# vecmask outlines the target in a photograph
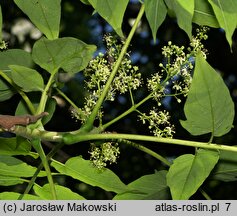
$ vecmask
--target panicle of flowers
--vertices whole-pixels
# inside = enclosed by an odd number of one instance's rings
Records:
[[[104,39],[106,44],[107,50],[106,54],[100,53],[96,57],[89,62],[88,67],[84,71],[85,81],[86,87],[88,91],[89,96],[87,96],[83,108],[79,109],[79,112],[73,111],[72,115],[83,122],[85,121],[90,114],[102,92],[111,73],[122,49],[123,43],[125,42],[118,43],[118,40],[114,37],[110,35],[105,35]],[[109,89],[109,91],[105,99],[109,101],[114,101],[117,94],[123,94],[130,90],[135,90],[142,85],[141,75],[138,71],[138,67],[132,65],[128,52],[123,58],[118,70],[117,74],[114,79]],[[98,118],[102,117],[103,113],[104,112],[100,111]]]
[[[201,41],[207,39],[207,27],[203,27],[197,30],[197,34],[190,40],[190,46],[186,50],[184,46],[178,47],[180,46],[174,45],[170,40],[167,45],[162,48],[162,54],[164,57],[164,63],[159,63],[160,71],[153,74],[147,81],[147,87],[150,92],[151,97],[158,102],[158,106],[160,106],[163,98],[168,95],[170,96],[174,96],[179,103],[181,102],[179,95],[187,96],[192,80],[193,65],[197,54],[201,53],[205,58],[207,51]],[[149,124],[149,128],[156,136],[161,137],[172,137],[175,132],[174,127],[169,121],[170,117],[168,111],[157,111],[153,108],[148,115],[140,112],[140,119],[143,123],[148,122]]]
[[[71,110],[71,114],[74,119],[79,120],[84,124],[87,118],[91,113],[93,109],[96,104],[96,102],[98,99],[98,93],[95,91],[92,92],[92,93],[88,95],[85,99],[84,107],[83,108],[79,108],[76,110],[72,108]],[[100,109],[97,115],[98,118],[101,119],[103,115],[103,111],[101,110]]]
[[[106,167],[107,163],[112,164],[112,163],[116,163],[118,156],[119,158],[120,151],[117,143],[109,142],[107,142],[102,144],[99,146],[94,145],[96,144],[91,144],[91,150],[89,151],[90,155],[90,159],[95,166],[99,169],[104,169],[102,168]]]
[[[149,124],[149,129],[152,131],[155,136],[160,137],[172,138],[174,133],[175,133],[174,128],[174,127],[170,122],[170,116],[168,111],[157,111],[157,109],[153,108],[154,109],[150,110],[149,115],[142,113],[140,113],[139,117],[143,124],[145,124],[147,121]]]
[[[193,56],[196,56],[200,51],[205,59],[206,58],[207,52],[207,51],[202,43],[202,40],[207,40],[208,36],[207,37],[207,33],[209,29],[209,28],[205,26],[202,27],[197,29],[196,30],[196,36],[191,38],[190,47],[188,48],[188,52],[189,51],[193,53]]]
[[[205,58],[207,51],[201,41],[207,39],[207,34],[208,27],[203,27],[197,30],[197,35],[193,37],[190,42],[190,47],[187,48],[187,54],[185,51],[185,47],[183,46],[179,47],[179,46],[173,44],[170,40],[167,46],[162,47],[162,55],[164,56],[165,62],[159,64],[160,69],[161,68],[160,72],[153,74],[147,81],[147,86],[151,93],[154,99],[160,102],[162,97],[166,96],[166,92],[165,89],[171,87],[178,102],[182,102],[178,97],[178,95],[182,95],[187,96],[192,80],[192,72],[194,67],[193,65],[195,58],[198,53],[202,53]]]

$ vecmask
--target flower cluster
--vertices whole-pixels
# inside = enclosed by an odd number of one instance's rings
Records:
[[[193,53],[194,56],[196,56],[200,51],[205,58],[206,58],[206,55],[207,51],[202,43],[202,40],[207,40],[208,36],[207,37],[207,32],[209,29],[209,28],[204,26],[204,27],[196,29],[196,33],[197,33],[195,37],[192,37],[190,44],[190,48],[189,46],[188,50]]]
[[[169,112],[167,111],[158,111],[154,108],[150,111],[149,115],[143,114],[145,113],[140,113],[140,116],[139,114],[140,119],[143,123],[144,124],[147,122],[149,122],[149,128],[153,133],[155,136],[160,137],[172,138],[174,133],[175,133],[174,128],[174,126],[169,122],[170,118]]]
[[[206,33],[209,28],[203,27],[197,30],[197,35],[191,39],[190,43],[190,47],[185,50],[184,46],[179,47],[179,46],[173,44],[170,40],[167,46],[164,46],[162,50],[162,54],[164,57],[164,63],[160,63],[159,66],[162,69],[157,73],[153,74],[147,81],[147,87],[150,92],[152,98],[157,101],[158,106],[161,106],[162,99],[167,96],[174,96],[179,103],[181,102],[180,95],[187,96],[192,80],[192,72],[194,67],[193,65],[196,55],[200,52],[205,58],[207,52],[204,48],[202,41],[207,39]],[[156,109],[151,109],[149,115],[139,112],[141,116],[139,116],[143,123],[148,122],[149,124],[149,128],[156,136],[161,137],[172,137],[174,132],[174,126],[170,124],[169,120],[170,118],[168,111],[156,111]]]
[[[90,114],[102,92],[107,82],[118,58],[123,46],[123,41],[119,44],[116,38],[106,34],[105,39],[107,50],[105,54],[101,53],[91,61],[88,66],[84,71],[86,87],[89,92],[88,96],[85,99],[85,103],[83,108],[79,109],[79,111],[72,113],[74,117],[84,122]],[[123,94],[129,91],[134,90],[141,86],[141,75],[138,71],[138,66],[132,66],[129,54],[127,53],[123,58],[116,75],[111,85],[108,93],[105,99],[109,101],[114,101],[117,94]],[[100,118],[102,117],[103,113],[104,112],[100,111],[97,117]]]
[[[3,40],[1,41],[0,42],[0,50],[6,50],[8,46],[8,43]]]
[[[106,167],[107,163],[112,164],[112,163],[116,163],[116,161],[120,153],[119,148],[117,143],[107,142],[105,143],[104,143],[99,147],[98,148],[95,144],[91,144],[91,151],[89,152],[91,156],[90,155],[90,159],[95,166],[99,169],[104,169],[102,168]]]
[[[172,95],[176,98],[178,102],[182,102],[177,96],[182,95],[187,96],[192,80],[193,63],[196,55],[200,52],[205,58],[207,52],[204,48],[202,41],[207,39],[206,33],[208,29],[207,27],[203,27],[197,30],[197,35],[191,39],[190,43],[190,47],[188,47],[186,54],[184,45],[180,47],[173,44],[170,40],[167,46],[164,46],[162,50],[162,55],[164,56],[165,62],[159,64],[161,71],[152,75],[152,77],[147,80],[147,85],[148,89],[151,93],[153,98],[157,101],[159,106],[161,103],[161,99],[165,96],[167,92],[167,88],[171,88],[174,92]]]

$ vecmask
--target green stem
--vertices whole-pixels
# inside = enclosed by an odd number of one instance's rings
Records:
[[[91,114],[87,120],[87,121],[83,127],[84,132],[85,131],[89,131],[92,129],[94,121],[97,115],[98,111],[99,111],[106,96],[108,92],[112,82],[119,68],[123,58],[126,53],[129,46],[132,38],[142,17],[144,13],[144,4],[143,4],[140,9],[139,13],[133,26],[127,38],[119,56],[117,60],[109,78],[108,81],[107,81],[102,93],[95,106]]]
[[[29,109],[32,114],[35,114],[35,108],[31,102],[26,94],[21,90],[19,88],[4,72],[0,70],[0,76],[2,76],[10,85],[14,87],[21,96],[27,105]]]
[[[114,133],[112,134],[108,133],[100,134],[94,134],[90,133],[84,134],[79,134],[71,132],[72,133],[67,133],[63,135],[63,142],[66,144],[73,144],[79,142],[87,141],[92,140],[115,140],[122,139],[133,140],[150,142],[159,143],[163,143],[175,145],[179,145],[186,146],[202,148],[207,149],[221,150],[228,151],[237,152],[237,147],[233,146],[222,145],[216,144],[211,144],[204,142],[199,142],[191,141],[176,139],[166,138],[162,138],[151,136],[142,135],[130,134],[118,134]]]
[[[132,106],[134,106],[135,105],[133,96],[131,88],[129,86],[130,101],[131,99]]]
[[[120,115],[113,119],[107,123],[105,124],[101,127],[102,131],[106,129],[106,128],[110,126],[121,119],[133,112],[137,110],[137,108],[143,104],[144,103],[151,98],[152,98],[152,93],[151,93],[147,96],[137,104],[136,104],[124,112]]]
[[[176,139],[166,138],[161,138],[153,136],[142,135],[130,134],[120,134],[112,133],[114,134],[106,133],[84,133],[78,130],[69,132],[62,132],[44,131],[36,129],[30,130],[22,126],[16,126],[14,132],[17,135],[23,136],[29,139],[39,139],[47,141],[58,142],[62,142],[68,145],[74,144],[80,142],[88,141],[93,140],[115,140],[122,139],[152,142],[157,143],[164,143],[174,145],[178,145],[194,147],[207,149],[211,149],[228,151],[237,152],[237,147],[219,144],[192,141]]]
[[[33,186],[39,173],[43,167],[43,163],[41,162],[30,181],[27,186],[23,194],[21,194],[18,198],[18,200],[22,200],[25,194],[28,194]],[[58,144],[50,151],[46,157],[47,161],[49,161],[58,150],[64,146],[64,143],[59,143],[61,144]]]
[[[77,112],[80,112],[78,107],[77,106],[71,99],[67,97],[68,96],[64,94],[60,89],[56,88],[57,92],[72,106]]]
[[[55,69],[51,74],[46,86],[41,96],[41,98],[36,114],[38,114],[42,113],[45,109],[46,104],[48,97],[49,90],[51,86],[54,81],[54,77],[58,70],[59,69]]]
[[[148,148],[137,143],[126,140],[118,140],[118,143],[122,143],[133,146],[133,147],[137,148],[137,149],[142,151],[154,157],[162,162],[168,166],[172,165],[171,164],[167,159],[155,152]]]
[[[53,179],[51,173],[48,161],[45,154],[40,141],[39,139],[35,139],[31,141],[32,145],[38,153],[41,159],[41,160],[46,172],[48,180],[51,193],[52,197],[52,199],[56,200],[57,199],[56,192],[54,185]]]
[[[212,200],[210,196],[202,189],[200,188],[199,190],[206,199],[207,200]]]

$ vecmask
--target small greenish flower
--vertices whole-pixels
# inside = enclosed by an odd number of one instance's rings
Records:
[[[91,156],[90,155],[90,159],[95,166],[99,169],[104,169],[102,168],[106,167],[107,163],[112,164],[112,163],[116,163],[117,159],[118,158],[120,153],[119,148],[117,143],[107,142],[105,143],[104,143],[100,146],[96,146],[95,144],[91,144],[91,151],[89,152]]]
[[[84,70],[85,82],[86,86],[85,86],[88,91],[88,95],[85,99],[84,106],[77,111],[72,112],[72,115],[84,123],[88,117],[91,113],[106,84],[107,80],[108,80],[121,51],[124,41],[119,42],[116,38],[110,35],[106,35],[104,38],[106,44],[107,50],[106,54],[100,53],[96,57],[89,62],[88,67]],[[142,85],[142,81],[141,74],[137,71],[140,69],[136,66],[133,66],[128,52],[123,58],[116,75],[112,83],[106,96],[105,100],[110,101],[114,101],[118,94],[123,94],[129,91],[136,90]],[[100,111],[96,117],[101,120],[104,112]]]
[[[0,50],[6,50],[8,46],[8,43],[3,40],[1,41],[0,42]]]
[[[156,111],[158,110],[154,108],[150,111],[149,115],[142,113],[140,113],[139,117],[143,124],[147,123],[148,121],[149,125],[148,127],[155,136],[162,137],[166,137],[172,138],[174,133],[175,133],[174,128],[173,124],[172,126],[171,124],[169,120],[170,120],[170,116],[168,111]]]

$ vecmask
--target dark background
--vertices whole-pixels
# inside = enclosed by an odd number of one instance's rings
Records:
[[[157,40],[154,44],[147,21],[144,15],[142,24],[135,36],[129,49],[133,63],[139,66],[141,72],[144,80],[159,69],[158,65],[162,61],[161,48],[171,40],[174,44],[181,45],[188,45],[189,40],[185,32],[178,28],[176,21],[168,17],[159,29],[157,35]],[[87,43],[91,43],[97,45],[99,51],[104,51],[103,37],[105,33],[112,32],[112,28],[97,14],[92,16],[93,10],[90,6],[86,6],[79,1],[71,0],[62,0],[62,13],[60,37],[69,36],[78,38]],[[231,52],[223,31],[219,29],[211,29],[208,34],[209,38],[204,44],[208,52],[208,62],[221,74],[229,89],[235,104],[237,100],[237,43],[236,45],[237,34],[233,35],[233,52]],[[121,179],[124,183],[128,183],[146,174],[154,173],[155,170],[168,169],[164,165],[150,156],[131,147],[125,146],[121,146],[121,154],[117,164],[109,166]],[[27,34],[23,42],[19,41],[17,37],[11,34],[12,26],[21,18],[27,18],[14,4],[12,0],[1,0],[5,36],[9,44],[9,48],[22,48],[28,43],[31,47],[35,40]],[[45,126],[47,130],[67,131],[77,129],[81,125],[72,119],[69,109],[69,105],[65,104],[57,107],[52,121]],[[56,177],[58,183],[69,187],[74,191],[79,193],[89,199],[111,199],[113,194],[109,193],[74,180],[69,177]],[[213,199],[237,199],[237,194],[232,192],[237,189],[235,182],[224,183],[210,179],[204,183],[203,188]],[[184,99],[182,104],[177,104],[176,100],[171,100],[168,107],[164,107],[171,113],[173,122],[176,127],[176,131],[175,138],[196,140],[201,141],[208,141],[209,136],[192,137],[179,125],[179,119],[184,119],[183,108]],[[135,114],[131,114],[108,129],[108,130],[123,133],[151,134],[137,119]],[[83,101],[84,89],[82,86],[84,77],[80,74],[66,82],[63,91],[79,106],[83,106]],[[195,149],[187,147],[148,143],[141,143],[171,160],[180,155],[186,153],[193,153]],[[130,105],[127,95],[123,95],[114,103],[106,103],[104,108],[105,112],[105,121],[110,119],[127,109]],[[88,159],[89,143],[79,145],[65,146],[57,156],[57,160],[65,161],[72,156],[83,155],[84,158]],[[131,1],[125,14],[123,25],[124,34],[127,36],[130,30],[129,20],[137,16],[139,9],[139,3],[136,1]],[[16,95],[7,101],[0,102],[0,114],[13,114],[20,99],[20,96]],[[236,127],[226,135],[220,138],[214,140],[214,142],[230,145],[236,145]],[[12,190],[22,192],[24,185],[13,187],[1,187],[2,192]],[[147,111],[153,106],[153,102],[149,102],[146,106],[142,107],[143,111]],[[141,98],[145,93],[146,89],[141,89],[137,95],[137,99]],[[204,197],[198,192],[191,199],[204,199]],[[44,143],[46,152],[52,147],[50,143]],[[30,158],[21,158],[34,164]],[[236,118],[234,124],[236,126]]]

